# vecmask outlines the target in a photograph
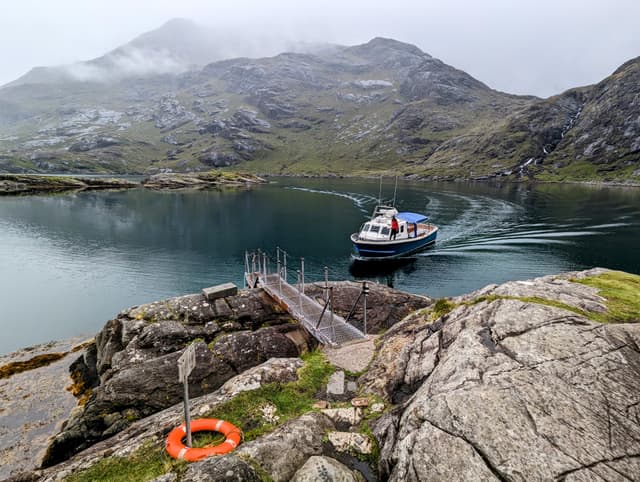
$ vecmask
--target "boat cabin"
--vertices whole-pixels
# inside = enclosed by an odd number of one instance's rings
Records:
[[[424,234],[428,231],[428,225],[418,224],[429,219],[425,216],[420,214],[404,212],[400,213],[394,207],[378,206],[374,212],[370,220],[362,225],[358,234],[358,239],[370,241],[387,241],[391,240],[391,230],[392,220],[394,215],[398,223],[398,232],[394,240],[404,240],[418,237]]]

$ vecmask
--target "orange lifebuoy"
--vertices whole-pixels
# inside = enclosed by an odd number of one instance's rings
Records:
[[[193,461],[197,461],[213,455],[220,455],[225,454],[231,451],[240,443],[242,435],[239,429],[227,421],[215,419],[196,419],[191,422],[191,432],[206,431],[215,431],[223,434],[227,439],[220,444],[212,447],[196,448],[189,448],[181,442],[186,436],[186,426],[183,424],[173,429],[168,435],[166,445],[166,449],[170,456],[180,460]]]

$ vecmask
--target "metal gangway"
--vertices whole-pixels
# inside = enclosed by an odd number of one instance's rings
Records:
[[[284,250],[277,248],[275,260],[264,251],[245,252],[245,280],[248,287],[253,288],[262,288],[281,306],[285,309],[307,329],[320,343],[335,347],[353,341],[366,339],[366,334],[335,313],[333,309],[333,287],[328,285],[328,267],[324,268],[325,276],[324,295],[323,304],[305,294],[304,258],[300,258],[300,270],[295,270],[296,276],[296,284],[288,283],[289,273],[293,271],[287,264],[290,257]],[[365,302],[365,317],[366,315],[366,300]]]

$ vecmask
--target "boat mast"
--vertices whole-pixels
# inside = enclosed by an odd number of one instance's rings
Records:
[[[392,207],[395,207],[396,201],[397,182],[397,175],[395,178],[395,182],[394,193]]]

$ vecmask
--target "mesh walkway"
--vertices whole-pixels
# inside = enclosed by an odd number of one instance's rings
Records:
[[[329,295],[324,305],[304,294],[304,282],[300,282],[294,285],[288,283],[282,269],[278,268],[275,273],[268,273],[267,262],[261,262],[253,271],[246,270],[245,278],[249,287],[261,287],[280,305],[284,308],[310,332],[317,340],[323,344],[336,347],[345,343],[367,338],[360,330],[348,323],[341,317],[332,311]],[[245,266],[249,267],[248,258]]]

